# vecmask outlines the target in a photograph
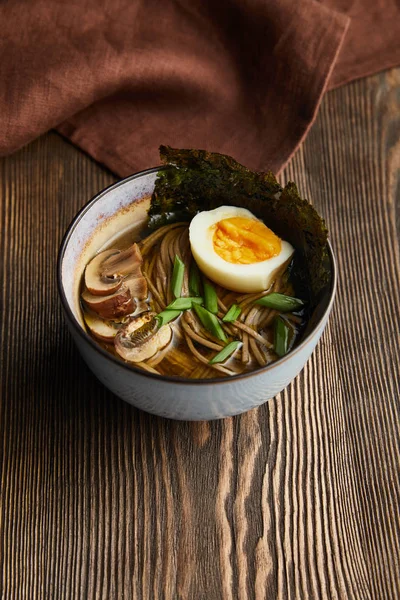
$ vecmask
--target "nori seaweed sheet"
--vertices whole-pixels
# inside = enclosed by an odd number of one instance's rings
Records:
[[[157,177],[149,211],[149,227],[153,229],[177,220],[190,221],[194,215],[203,210],[210,210],[222,205],[227,205],[243,207],[251,211],[279,236],[292,244],[297,251],[291,275],[296,282],[296,289],[300,289],[304,298],[307,296],[311,305],[315,305],[330,280],[330,265],[327,248],[327,240],[328,232],[324,221],[308,201],[300,197],[295,183],[291,182],[282,187],[272,172],[255,172],[248,169],[229,156],[200,150],[174,149],[168,146],[160,146],[160,155],[162,162],[166,167],[160,170]]]

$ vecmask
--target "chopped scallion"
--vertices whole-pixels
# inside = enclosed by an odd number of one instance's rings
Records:
[[[181,295],[185,267],[185,266],[179,256],[175,255],[173,271],[171,283],[171,290],[175,298],[179,298]]]
[[[196,262],[192,260],[189,272],[189,291],[192,296],[201,296],[201,283],[200,272]]]
[[[228,341],[222,328],[218,319],[214,314],[210,312],[200,305],[194,304],[193,307],[203,326],[211,333],[217,338],[224,342]]]
[[[223,322],[234,322],[238,318],[241,313],[241,309],[239,305],[233,304],[222,319]]]
[[[203,304],[203,298],[197,297],[181,297],[177,298],[173,301],[167,306],[167,310],[187,310],[192,308],[193,304]]]
[[[290,329],[282,317],[276,317],[274,325],[274,349],[276,354],[280,357],[284,356],[288,352],[289,340]]]
[[[159,322],[159,326],[161,327],[177,317],[181,314],[181,310],[172,310],[166,309],[158,314],[156,317],[157,318]]]
[[[228,344],[217,354],[209,361],[209,364],[214,364],[223,362],[235,352],[237,348],[239,348],[242,344],[241,342],[237,341],[233,341]]]
[[[207,281],[203,280],[204,298],[204,304],[207,310],[216,315],[218,311],[218,306],[217,295],[216,291],[213,285]]]
[[[289,312],[293,311],[298,310],[304,306],[304,302],[300,299],[289,296],[282,294],[273,292],[255,301],[255,305],[256,304],[270,308],[282,312]]]

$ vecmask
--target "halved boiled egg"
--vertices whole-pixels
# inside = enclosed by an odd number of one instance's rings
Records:
[[[276,277],[288,264],[294,252],[294,248],[287,242],[281,239],[247,209],[230,206],[222,206],[210,211],[204,211],[196,215],[190,223],[189,234],[192,253],[201,271],[214,282],[230,290],[246,293],[262,291],[268,289]]]

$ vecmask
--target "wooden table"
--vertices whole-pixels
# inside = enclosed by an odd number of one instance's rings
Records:
[[[53,132],[0,162],[2,298],[0,439],[1,443],[1,551],[0,590],[2,600],[138,599],[287,599],[394,600],[400,597],[399,433],[400,127],[400,70],[392,70],[328,93],[311,132],[282,175],[294,180],[327,219],[338,260],[340,281],[336,305],[326,333],[301,375],[278,397],[245,415],[217,422],[194,424],[168,421],[145,414],[117,399],[97,382],[78,354],[64,324],[56,288],[56,255],[63,232],[78,209],[94,194],[116,178]]]

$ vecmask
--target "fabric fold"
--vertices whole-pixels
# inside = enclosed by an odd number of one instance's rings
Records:
[[[189,3],[182,0],[83,0],[79,3],[65,3],[54,0],[17,0],[0,4],[0,22],[4,26],[0,42],[0,154],[9,154],[53,127],[119,176],[158,164],[158,146],[164,144],[179,147],[196,147],[229,154],[250,168],[280,170],[305,136],[314,119],[325,90],[357,76],[365,69],[377,68],[379,62],[357,44],[363,30],[357,22],[360,0],[346,8],[338,6],[341,1],[291,0],[193,0]],[[393,48],[396,38],[391,34],[389,47]],[[384,59],[388,60],[389,52],[385,45]]]

